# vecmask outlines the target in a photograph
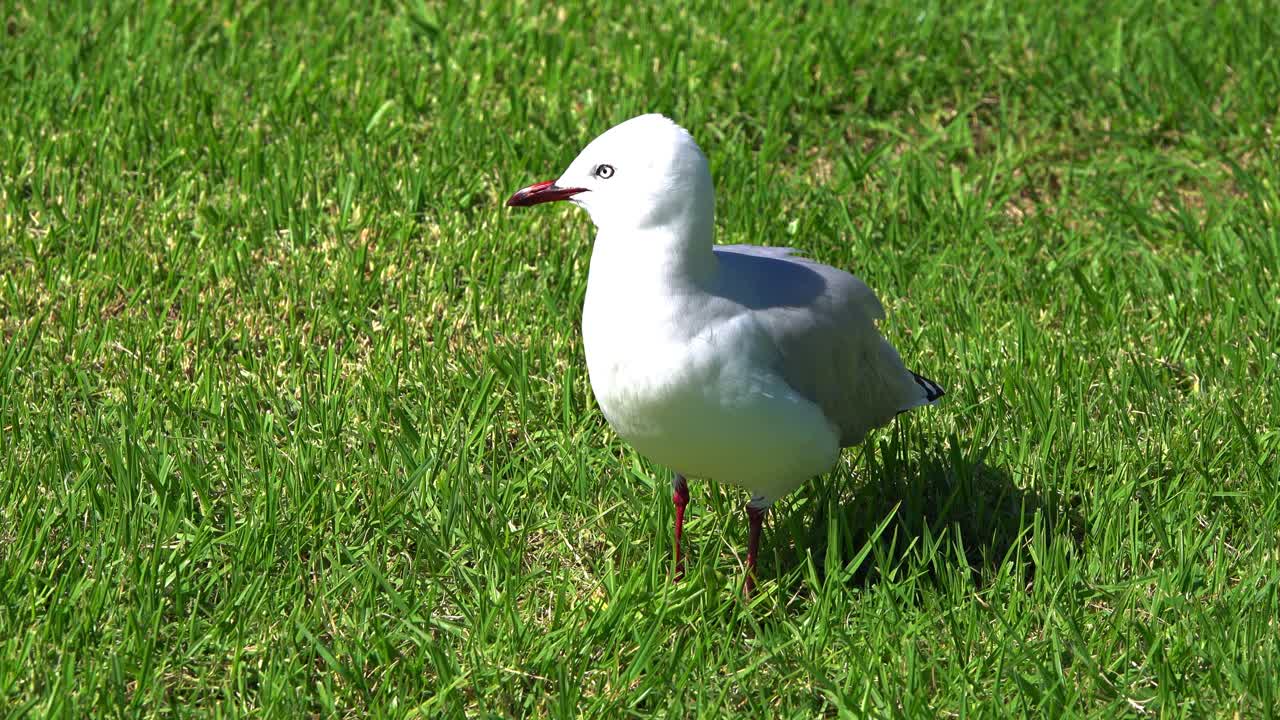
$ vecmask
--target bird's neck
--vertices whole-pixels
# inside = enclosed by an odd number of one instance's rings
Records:
[[[713,251],[709,232],[700,237],[682,236],[659,230],[629,230],[621,232],[601,227],[594,244],[582,319],[583,342],[593,386],[598,391],[628,376],[626,368],[644,365],[654,352],[684,345],[689,317],[698,314],[704,306],[708,289],[715,286],[719,273],[719,261]]]
[[[685,223],[678,229],[667,226],[643,228],[601,228],[596,238],[592,254],[591,269],[592,281],[617,286],[619,291],[640,286],[648,286],[663,292],[678,292],[712,287],[719,269],[712,242],[713,224],[709,221],[705,223]]]

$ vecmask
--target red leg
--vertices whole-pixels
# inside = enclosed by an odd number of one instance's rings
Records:
[[[746,509],[749,519],[749,529],[748,548],[744,594],[749,598],[754,592],[759,541],[763,522],[767,509],[753,507],[748,505]]]
[[[684,565],[681,548],[685,507],[689,502],[689,492],[685,478],[677,472],[672,481],[673,490],[672,501],[675,508],[674,545],[675,568],[673,578],[674,583],[680,581],[684,575]]]

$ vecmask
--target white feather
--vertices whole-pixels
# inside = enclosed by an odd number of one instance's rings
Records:
[[[555,184],[586,189],[572,200],[588,211],[599,230],[593,251],[583,318],[583,335],[592,389],[605,416],[619,435],[655,461],[691,477],[710,477],[750,489],[757,507],[765,506],[835,464],[841,447],[852,445],[900,412],[930,402],[931,391],[906,369],[896,350],[881,336],[874,323],[885,316],[881,303],[864,283],[846,272],[794,255],[788,248],[713,245],[714,193],[706,158],[686,131],[660,115],[645,115],[620,124],[590,143]]]

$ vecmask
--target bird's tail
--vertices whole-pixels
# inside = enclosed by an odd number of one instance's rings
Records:
[[[911,374],[916,383],[925,391],[925,401],[930,404],[934,403],[946,394],[944,389],[938,383],[912,371]]]

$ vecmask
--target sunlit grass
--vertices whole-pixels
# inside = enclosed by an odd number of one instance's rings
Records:
[[[131,4],[17,2],[0,14],[0,702],[14,715],[621,716],[1275,716],[1280,663],[1280,290],[1280,32],[1268,3],[836,3],[820,5],[470,4]],[[613,437],[590,396],[578,331],[592,229],[571,209],[514,214],[500,206],[509,191],[559,172],[587,140],[623,118],[663,111],[690,128],[710,157],[719,192],[719,240],[785,245],[856,272],[878,291],[890,314],[884,329],[913,367],[945,384],[949,396],[846,453],[841,468],[779,504],[766,529],[761,592],[748,607],[738,591],[746,532],[739,491],[694,482],[687,580],[671,586],[669,476]]]

